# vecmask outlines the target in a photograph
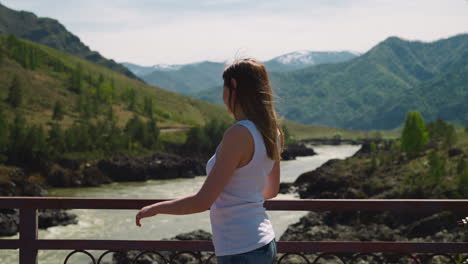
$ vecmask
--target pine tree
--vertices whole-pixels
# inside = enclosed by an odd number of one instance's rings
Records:
[[[130,88],[128,95],[129,109],[133,111],[136,110],[136,99],[137,101],[136,95],[137,97],[136,92],[134,88]]]
[[[0,63],[2,63],[5,58],[5,54],[6,52],[4,48],[3,49],[3,44],[2,46],[0,42]]]
[[[282,124],[284,125],[281,125],[281,128],[283,132],[284,140],[285,143],[289,143],[292,140],[290,132],[286,125]]]
[[[51,156],[54,158],[57,157],[65,152],[67,148],[64,133],[62,129],[59,124],[53,123],[52,122],[49,132],[47,140],[47,143],[50,149]]]
[[[62,120],[64,116],[64,110],[61,102],[57,100],[54,106],[53,114],[52,119],[55,120]]]
[[[16,113],[15,118],[11,126],[9,126],[9,139],[8,152],[7,150],[8,155],[8,159],[10,163],[17,163],[22,161],[22,157],[24,156],[25,140],[27,129],[25,120],[20,113]]]
[[[108,109],[107,114],[106,116],[108,121],[112,122],[115,121],[116,117],[114,113],[114,111],[112,105],[110,105]]]
[[[70,90],[78,94],[81,94],[83,91],[82,83],[83,81],[83,72],[82,65],[79,63],[74,70],[70,73],[69,84]]]
[[[445,128],[445,133],[443,142],[443,146],[446,148],[448,148],[452,146],[456,143],[457,139],[456,131],[455,127],[451,124],[447,123],[446,130]]]
[[[461,173],[459,174],[458,179],[458,188],[461,196],[463,197],[467,197],[468,193],[468,169],[466,169]]]
[[[208,151],[207,146],[209,145],[210,141],[207,136],[204,132],[204,129],[200,126],[195,126],[190,129],[187,135],[187,138],[185,143],[185,147],[189,149],[190,151],[195,152],[204,152]]]
[[[147,136],[147,140],[144,145],[145,148],[151,149],[155,149],[157,145],[158,137],[159,139],[160,130],[157,125],[156,120],[153,118],[149,119],[146,124]]]
[[[153,99],[151,97],[147,96],[145,96],[144,99],[144,112],[148,117],[152,118],[153,116],[153,110],[154,112],[153,103]]]
[[[3,111],[0,107],[0,164],[5,162],[7,159],[7,153],[9,142],[8,127],[8,123],[6,118],[4,114],[3,115]]]
[[[442,157],[438,155],[437,151],[433,150],[430,154],[428,158],[429,160],[429,167],[431,178],[429,182],[432,186],[434,186],[439,185],[442,181],[445,175],[446,171],[446,160]]]
[[[136,114],[132,117],[134,118],[129,119],[125,127],[125,132],[129,137],[130,141],[131,139],[131,144],[134,142],[139,142],[142,146],[145,141],[146,143],[147,136],[147,132],[145,128],[145,125],[137,115]]]
[[[404,126],[401,137],[401,146],[402,150],[410,155],[413,155],[420,151],[424,147],[428,141],[428,134],[423,117],[419,113],[415,111],[409,111],[407,114]]]
[[[21,105],[23,98],[23,91],[19,77],[15,75],[9,88],[9,91],[8,96],[6,100],[12,107],[17,108]]]
[[[44,132],[41,126],[37,125],[33,125],[28,128],[27,133],[25,140],[25,153],[23,157],[23,161],[27,163],[30,167],[38,169],[43,168],[45,164],[50,160],[48,155],[46,137]]]

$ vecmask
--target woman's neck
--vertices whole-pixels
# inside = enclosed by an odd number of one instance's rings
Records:
[[[241,109],[239,109],[239,112],[238,110],[235,116],[235,119],[238,121],[242,120],[246,120],[248,119],[246,115],[245,115]]]

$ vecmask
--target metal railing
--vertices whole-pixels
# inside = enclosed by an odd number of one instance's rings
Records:
[[[199,252],[212,252],[214,249],[211,241],[157,241],[135,240],[68,240],[38,239],[38,218],[37,209],[130,209],[137,210],[147,205],[166,200],[158,199],[81,198],[50,197],[0,197],[0,208],[19,209],[19,239],[0,239],[0,249],[19,249],[19,264],[30,264],[37,263],[38,250],[73,250],[63,262],[66,263],[71,255],[80,252],[88,255],[93,263],[99,263],[105,255],[111,252],[122,252],[132,250],[139,250],[144,251],[134,259],[132,263],[136,263],[137,259],[144,254],[149,253],[158,254],[161,258],[162,263],[181,263],[174,260],[182,254],[190,254],[200,263],[207,263],[215,261],[214,253],[203,261]],[[317,264],[320,259],[326,259],[333,255],[338,261],[333,263],[358,263],[359,259],[372,259],[371,263],[384,263],[384,259],[373,253],[395,253],[408,258],[414,263],[430,263],[435,256],[442,256],[450,263],[463,263],[467,261],[468,257],[458,260],[448,254],[459,254],[468,253],[468,242],[372,242],[322,241],[318,242],[306,241],[278,241],[277,245],[278,253],[285,253],[278,259],[278,263],[282,263],[288,256],[295,254],[306,263],[312,263],[305,255],[313,253],[318,254],[312,262]],[[263,204],[267,210],[293,211],[391,211],[401,213],[436,213],[444,211],[450,211],[464,214],[468,212],[468,200],[416,200],[400,199],[390,200],[368,199],[301,199],[299,200],[268,200]],[[107,250],[97,260],[85,250]],[[178,252],[168,260],[157,252],[168,251]],[[414,253],[430,253],[423,258],[414,255]],[[346,254],[346,259],[339,254]]]

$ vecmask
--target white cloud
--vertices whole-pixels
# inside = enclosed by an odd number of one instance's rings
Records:
[[[128,61],[145,65],[160,63],[185,63],[204,60],[222,61],[231,58],[239,51],[263,60],[285,53],[301,49],[314,50],[351,50],[363,52],[389,36],[395,35],[406,39],[430,41],[468,31],[468,2],[464,0],[415,0],[411,1],[379,0],[337,0],[255,1],[233,0],[215,1],[211,0],[197,1],[133,1],[127,0],[111,1],[57,1],[49,0],[40,6],[31,0],[4,1],[7,6],[30,10],[41,16],[50,16],[58,19],[71,31],[79,36],[82,41],[105,56],[120,61]],[[48,8],[55,2],[55,9]]]

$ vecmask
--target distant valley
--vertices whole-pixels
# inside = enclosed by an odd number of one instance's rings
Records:
[[[346,52],[325,53],[303,52],[296,52],[280,56],[264,63],[270,74],[272,87],[277,96],[277,109],[285,118],[305,124],[329,126],[350,129],[393,129],[399,127],[404,120],[406,111],[419,110],[427,120],[434,120],[439,117],[453,122],[458,125],[468,124],[468,39],[468,34],[461,34],[453,37],[433,42],[408,41],[397,37],[389,37],[362,55]],[[195,98],[221,105],[222,82],[221,78],[222,64],[205,62],[184,66],[179,65],[173,69],[160,69],[138,76],[149,83],[157,84],[166,89],[189,95]],[[133,71],[133,67],[125,64]]]

